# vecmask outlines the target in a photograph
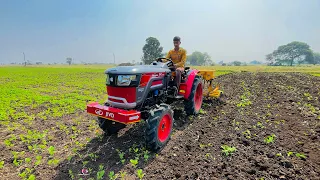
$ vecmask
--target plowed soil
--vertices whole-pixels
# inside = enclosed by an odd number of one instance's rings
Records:
[[[126,179],[136,179],[136,169],[142,169],[145,174],[144,179],[286,179],[320,179],[320,77],[297,73],[235,73],[217,77],[216,82],[220,82],[225,95],[223,103],[209,100],[204,101],[203,110],[198,117],[186,117],[181,108],[175,109],[175,128],[171,139],[165,148],[157,154],[151,154],[146,162],[141,154],[137,168],[132,167],[129,160],[137,156],[133,151],[134,147],[144,148],[143,124],[128,128],[119,135],[94,139],[80,152],[80,156],[74,157],[61,163],[56,170],[55,179],[70,179],[68,171],[71,170],[79,175],[83,165],[83,161],[91,161],[85,166],[92,169],[93,176],[76,175],[76,179],[83,178],[95,177],[97,167],[102,164],[106,170],[106,177],[111,170],[117,173],[126,171]],[[237,148],[235,152],[227,156],[222,151],[221,145],[226,145]],[[125,164],[121,163],[116,149],[125,153]],[[94,152],[100,157],[92,162],[86,155]],[[264,140],[268,137],[273,137],[269,143]]]

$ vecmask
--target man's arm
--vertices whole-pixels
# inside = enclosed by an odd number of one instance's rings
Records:
[[[170,59],[171,55],[171,52],[170,54],[171,51],[169,51],[166,56],[167,59]]]
[[[181,58],[181,61],[180,62],[175,64],[176,67],[184,67],[184,66],[186,62],[187,57],[186,52],[186,50],[183,50]]]
[[[170,52],[172,51],[169,51],[166,56],[167,59],[170,59],[171,56]],[[162,62],[167,62],[167,60],[163,59]]]

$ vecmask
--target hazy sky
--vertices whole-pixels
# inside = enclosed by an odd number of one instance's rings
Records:
[[[116,54],[116,62],[140,61],[143,46],[147,37],[152,36],[158,38],[165,52],[172,48],[172,39],[176,34],[182,38],[182,45],[190,54],[196,50],[209,53],[214,61],[218,62],[222,60],[226,62],[237,60],[243,61],[264,60],[265,56],[279,46],[295,40],[307,42],[314,51],[320,52],[320,0],[174,0],[31,0],[0,0],[0,63],[17,62],[23,62],[22,52],[25,52],[27,59],[33,62],[41,61],[46,63],[53,62],[65,62],[66,57],[72,57],[78,62],[113,62],[112,52]]]

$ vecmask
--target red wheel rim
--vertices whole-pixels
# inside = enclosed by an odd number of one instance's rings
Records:
[[[202,102],[203,96],[203,92],[202,85],[203,84],[199,83],[196,90],[194,98],[195,106],[195,110],[198,111],[201,109]]]
[[[158,129],[158,137],[161,143],[162,142],[163,142],[167,140],[170,134],[171,129],[171,125],[172,119],[170,115],[169,114],[165,114],[167,115],[164,115],[159,124]]]

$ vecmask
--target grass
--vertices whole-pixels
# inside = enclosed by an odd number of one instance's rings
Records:
[[[276,137],[275,134],[271,134],[273,135],[270,135],[264,138],[264,142],[267,144],[273,143],[274,142]]]
[[[140,180],[143,179],[143,178],[145,174],[144,174],[142,169],[138,169],[136,172],[137,175]]]
[[[70,114],[83,109],[87,101],[92,101],[100,98],[106,89],[101,88],[104,84],[104,76],[103,71],[97,69],[59,68],[35,68],[29,67],[25,68],[21,67],[7,67],[5,68],[0,68],[0,81],[2,82],[0,85],[0,101],[2,102],[0,105],[0,119],[7,125],[5,122],[8,121],[10,116],[12,120],[23,120],[26,124],[36,117],[40,117],[45,120],[49,117],[60,117],[66,114]],[[33,112],[40,108],[45,110],[38,112]],[[33,113],[27,113],[31,111]]]
[[[56,147],[55,137],[55,133],[62,134],[69,136],[72,141],[62,143],[66,148],[68,152],[72,152],[72,148],[76,151],[85,145],[86,141],[81,140],[80,136],[81,132],[78,128],[80,121],[76,114],[83,111],[86,105],[90,101],[98,101],[103,102],[105,93],[104,82],[104,74],[102,69],[70,67],[64,68],[57,67],[53,68],[41,67],[1,67],[0,70],[0,128],[1,142],[4,142],[6,149],[1,153],[1,157],[6,157],[5,166],[17,169],[16,175],[18,175],[22,178],[31,179],[34,177],[33,170],[38,166],[57,166],[61,159],[65,159],[63,152],[64,150],[63,146]],[[63,119],[66,115],[70,115],[73,114],[72,124],[66,125]],[[19,173],[19,167],[25,167],[29,169]],[[9,157],[13,157],[14,161],[8,162]],[[95,123],[89,127],[97,128]]]
[[[226,145],[223,145],[221,146],[223,154],[227,156],[231,155],[237,150],[236,147],[234,147]]]
[[[295,153],[296,157],[303,159],[304,159],[308,158],[302,153],[296,153],[296,155]]]

